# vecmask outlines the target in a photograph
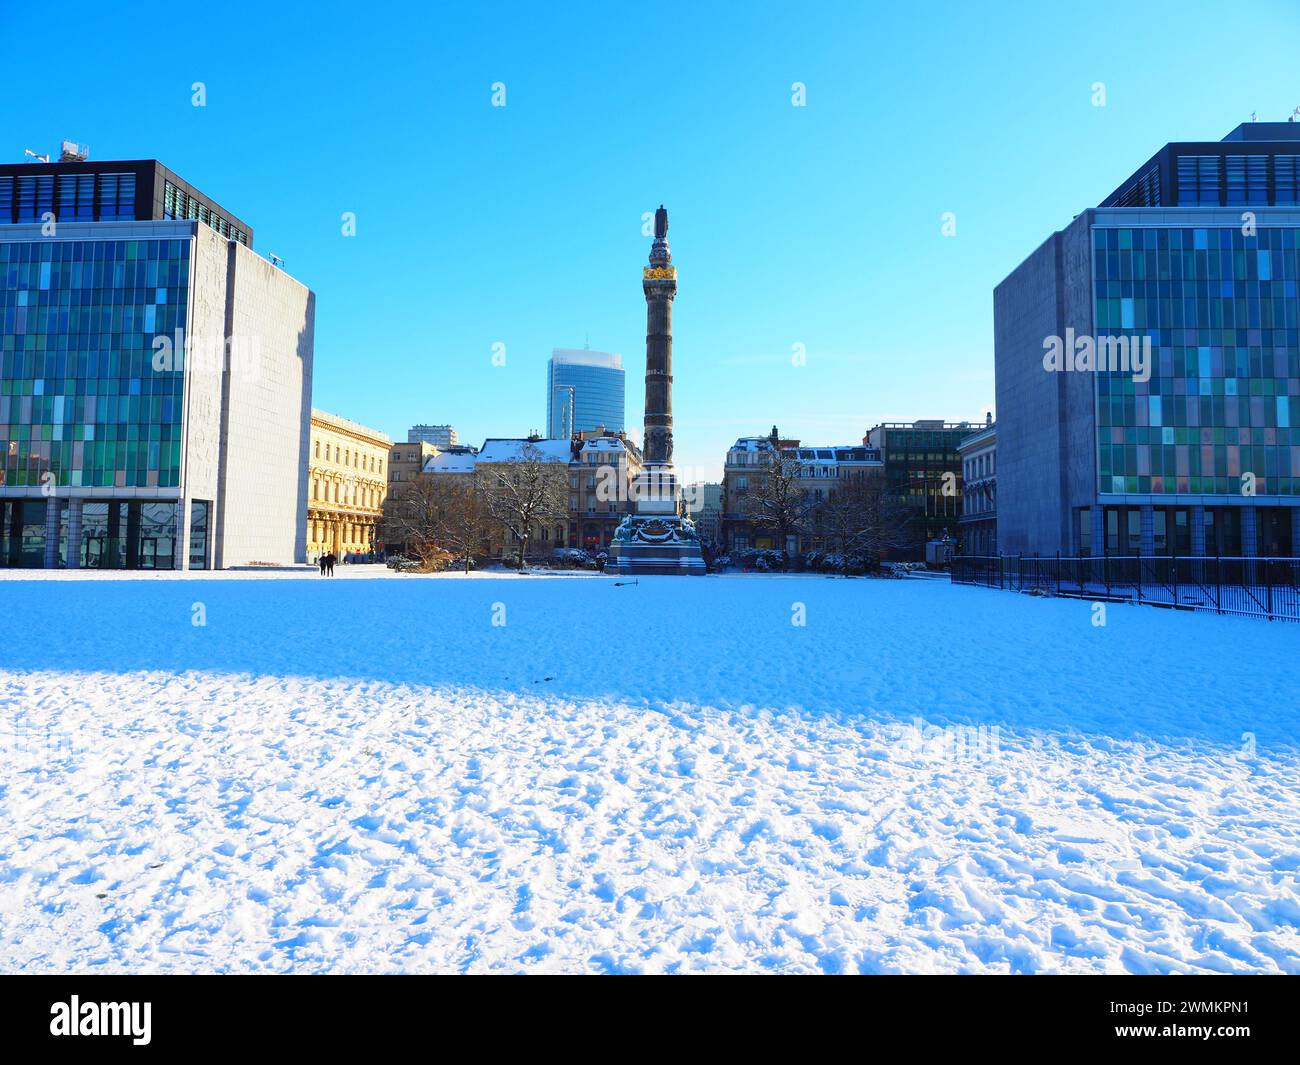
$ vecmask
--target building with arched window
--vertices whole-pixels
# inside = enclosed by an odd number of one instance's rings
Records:
[[[309,451],[306,552],[311,560],[330,552],[341,558],[356,554],[370,554],[376,547],[376,531],[387,490],[387,463],[392,441],[385,433],[314,408],[311,413],[311,438]]]

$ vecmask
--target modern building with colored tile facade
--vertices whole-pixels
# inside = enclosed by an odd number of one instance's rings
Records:
[[[376,532],[388,486],[387,463],[392,440],[384,433],[330,413],[314,409],[311,413],[311,430],[307,516],[307,552],[310,560],[331,552],[341,559],[353,555],[369,555],[377,548]]]
[[[958,526],[959,552],[964,555],[997,556],[997,429],[990,416],[983,427],[964,437],[958,447],[962,468],[962,511]]]
[[[286,564],[305,560],[306,484],[315,300],[311,291],[251,251],[252,231],[155,163],[76,162],[0,168],[0,565],[54,568],[206,569],[257,563]],[[185,217],[167,217],[183,191]]]
[[[1008,554],[1276,556],[1300,554],[1300,152],[1300,124],[1257,123],[1240,126],[1221,142],[1169,143],[1097,208],[1086,210],[1038,248],[997,287],[994,294],[998,430],[998,548]]]

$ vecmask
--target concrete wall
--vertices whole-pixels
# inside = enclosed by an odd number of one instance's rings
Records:
[[[1095,445],[1092,414],[1095,383],[1090,373],[1053,373],[1043,369],[1044,341],[1051,336],[1064,337],[1068,325],[1078,333],[1092,333],[1089,213],[1083,214],[1064,231],[1049,238],[994,290],[996,401],[998,432],[998,547],[1005,554],[1054,554],[1073,550],[1071,506],[1087,505],[1095,488]]]
[[[1090,507],[1095,503],[1097,490],[1096,381],[1096,374],[1075,372],[1053,375],[1062,378],[1063,421],[1061,426],[1059,459],[1061,472],[1061,532],[1054,546],[1048,538],[1039,550],[1040,554],[1076,554],[1079,546],[1075,508]],[[1086,212],[1061,233],[1061,246],[1063,327],[1074,329],[1077,336],[1095,334],[1092,271],[1092,212]]]
[[[226,241],[205,225],[195,222],[190,281],[190,295],[187,335],[201,357],[191,357],[186,364],[184,423],[181,487],[183,495],[178,530],[178,566],[185,565],[188,558],[189,504],[195,499],[215,502],[218,496],[222,390],[222,366],[211,361],[209,356],[214,344],[224,344],[226,309]]]
[[[227,407],[221,434],[221,504],[218,510],[218,564],[226,567],[261,562],[281,564],[306,561],[307,480],[314,328],[314,293],[243,246],[226,242],[227,278],[226,332],[236,344],[255,344],[256,359],[246,363],[234,358],[223,380]]]

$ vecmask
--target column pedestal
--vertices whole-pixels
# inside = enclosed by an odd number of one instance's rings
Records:
[[[1106,534],[1105,511],[1103,506],[1098,502],[1091,507],[1090,513],[1091,533],[1091,554],[1096,557],[1106,556]]]
[[[1206,552],[1206,538],[1205,507],[1201,505],[1193,505],[1190,510],[1190,539],[1191,555],[1203,558]]]
[[[61,500],[54,496],[49,496],[46,502],[44,554],[43,564],[44,568],[57,568],[59,563],[58,549],[59,545]]]
[[[1151,556],[1155,554],[1154,534],[1154,507],[1150,505],[1142,505],[1140,509],[1140,555],[1145,556]]]
[[[70,569],[81,568],[81,557],[83,526],[83,501],[79,499],[70,499],[68,506],[68,530],[66,566]]]
[[[1241,552],[1244,557],[1257,557],[1258,551],[1257,518],[1258,508],[1254,506],[1243,506],[1241,510]]]

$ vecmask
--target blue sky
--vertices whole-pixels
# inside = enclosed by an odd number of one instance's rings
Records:
[[[1169,139],[1217,139],[1251,114],[1279,121],[1300,103],[1300,12],[1292,1],[1218,4],[1162,3],[868,5],[855,3],[445,4],[244,3],[177,9],[62,2],[54,29],[46,2],[3,0],[0,9],[0,82],[6,159],[78,139],[99,159],[156,157],[255,227],[257,246],[318,293],[314,404],[402,437],[411,422],[453,422],[469,443],[544,427],[546,359],[554,346],[621,351],[629,372],[627,423],[640,436],[645,315],[639,275],[648,251],[641,214],[666,203],[680,285],[675,314],[676,456],[686,478],[717,477],[729,442],[771,427],[813,443],[851,443],[880,419],[978,418],[993,405],[992,287],[1040,242],[1103,197]],[[341,236],[342,212],[356,212],[356,237]],[[506,84],[506,107],[491,107],[493,82]],[[206,107],[191,106],[193,82],[206,85]],[[793,82],[806,85],[806,107],[791,106]],[[956,236],[942,236],[943,212],[956,213]],[[1105,83],[1106,107],[1093,106],[1093,83]],[[505,366],[492,365],[495,343],[505,344]]]

